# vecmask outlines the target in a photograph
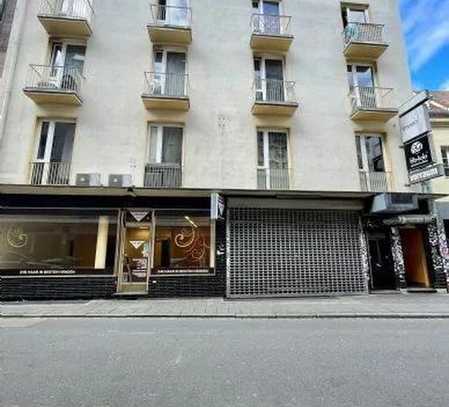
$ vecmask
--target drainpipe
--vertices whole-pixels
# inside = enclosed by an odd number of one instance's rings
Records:
[[[1,93],[0,98],[1,102],[0,113],[0,146],[5,131],[6,123],[9,107],[10,96],[12,91],[17,64],[19,49],[21,44],[26,12],[27,0],[17,0],[13,23],[10,35],[4,69],[1,81]]]

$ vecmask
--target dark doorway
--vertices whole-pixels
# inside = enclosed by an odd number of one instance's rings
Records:
[[[424,234],[422,230],[418,228],[405,228],[400,231],[403,250],[406,274],[407,287],[413,289],[431,289],[433,285],[430,276],[424,241]]]
[[[370,232],[368,236],[370,254],[371,278],[371,290],[397,290],[397,281],[394,269],[394,264],[392,256],[391,244],[391,240],[388,233],[385,231],[378,231],[374,232]]]

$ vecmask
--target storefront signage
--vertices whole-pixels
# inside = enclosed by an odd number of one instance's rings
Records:
[[[432,147],[432,129],[430,121],[428,108],[426,103],[430,98],[428,92],[424,91],[413,97],[402,106],[399,111],[399,117],[402,140],[404,144],[404,149],[407,167],[409,172],[409,179],[411,184],[420,183],[442,176],[444,172],[441,165],[436,164],[433,158]]]
[[[60,277],[83,276],[94,275],[98,276],[105,275],[112,275],[113,273],[112,269],[4,269],[0,271],[0,276],[3,277]]]
[[[427,107],[423,104],[416,107],[404,115],[400,117],[400,125],[402,137],[403,142],[405,143],[421,135],[429,132],[432,130],[428,111]]]
[[[225,218],[225,200],[223,196],[217,193],[212,193],[211,198],[211,219],[214,220],[224,220]]]
[[[442,164],[435,164],[434,166],[428,167],[425,168],[409,174],[410,183],[413,184],[424,182],[438,177],[444,176],[444,168]]]
[[[130,213],[134,219],[138,222],[140,222],[148,216],[150,212],[148,211],[130,211]]]
[[[407,167],[410,172],[430,166],[434,163],[432,154],[431,145],[428,134],[425,135],[404,144],[404,151],[405,151]]]
[[[174,268],[166,268],[168,269],[156,268],[158,269],[153,269],[151,273],[153,275],[206,275],[210,274],[214,271],[210,269],[199,269],[201,268],[196,269],[192,268],[193,269],[183,268],[176,269]]]

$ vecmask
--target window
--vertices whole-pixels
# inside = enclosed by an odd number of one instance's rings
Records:
[[[158,49],[154,51],[153,57],[154,79],[152,85],[152,94],[169,96],[182,97],[187,95],[186,58],[186,53],[184,52]]]
[[[383,149],[383,143],[381,135],[358,135],[356,138],[357,155],[358,159],[359,170],[372,173],[379,172],[385,172],[385,163]]]
[[[112,274],[115,256],[116,234],[116,216],[96,213],[80,213],[76,215],[37,214],[33,215],[23,213],[15,215],[0,215],[0,269],[50,270],[67,269],[86,269],[93,273],[97,270],[109,269]]]
[[[48,74],[48,86],[68,90],[77,90],[80,84],[80,80],[84,67],[86,47],[82,45],[75,45],[59,42],[53,43],[50,58],[50,63],[51,67]]]
[[[164,126],[150,125],[148,161],[145,172],[145,187],[154,188],[177,188],[182,186],[182,156],[183,128],[174,126]]]
[[[40,133],[37,142],[35,157],[32,167],[31,180],[32,184],[68,184],[69,180],[75,131],[75,123],[71,122],[42,121],[40,129]]]
[[[150,140],[149,163],[157,163],[172,164],[180,166],[182,162],[182,151],[183,129],[182,127],[167,126],[158,126],[150,125]]]
[[[155,244],[154,245],[154,273],[161,272],[172,269],[180,271],[185,270],[203,269],[208,273],[209,267],[213,267],[213,246],[211,238],[214,234],[210,216],[206,213],[187,213],[189,214],[164,215],[156,216]]]
[[[449,146],[442,146],[441,149],[442,160],[445,172],[445,176],[449,176]]]
[[[189,9],[188,11],[189,4],[189,0],[159,0],[158,3],[158,14],[157,12],[159,22],[167,25],[174,26],[185,27],[189,25]]]
[[[368,21],[368,9],[363,7],[362,7],[346,6],[348,7],[343,7],[342,12],[342,16],[344,27],[346,27],[351,23],[367,23]]]
[[[287,137],[287,133],[281,131],[261,130],[257,132],[257,149],[258,153],[257,162],[258,184],[258,189],[289,189],[289,183],[288,158]]]
[[[282,33],[281,18],[281,4],[279,1],[267,0],[252,1],[253,10],[255,15],[253,17],[253,28],[254,32],[266,34],[270,35],[278,35]]]
[[[256,88],[256,101],[266,101],[281,102],[285,101],[284,62],[283,64],[283,59],[277,59],[273,57],[255,57],[254,60],[255,78]]]
[[[7,0],[0,0],[0,20],[3,20],[5,13],[6,10]]]
[[[375,86],[375,79],[374,70],[373,66],[369,65],[358,65],[355,64],[351,65],[347,65],[348,82],[351,89],[355,87],[372,88]]]

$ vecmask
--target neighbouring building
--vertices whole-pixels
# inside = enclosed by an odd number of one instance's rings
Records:
[[[398,108],[413,95],[405,53],[397,1],[370,0],[343,2],[336,0],[153,0],[114,1],[106,0],[18,0],[12,32],[21,39],[8,49],[10,94],[0,129],[0,278],[2,299],[75,298],[146,295],[151,297],[210,296],[237,298],[362,294],[380,290],[447,290],[448,286],[447,248],[443,225],[433,214],[434,196],[410,185],[399,131]]]
[[[445,172],[445,176],[432,181],[431,186],[432,191],[449,196],[449,107],[449,91],[430,91],[431,100],[428,103],[431,123],[432,127],[433,141],[436,155],[439,161],[443,163]],[[446,233],[449,233],[449,198],[442,198],[437,201],[437,208],[445,227]]]

